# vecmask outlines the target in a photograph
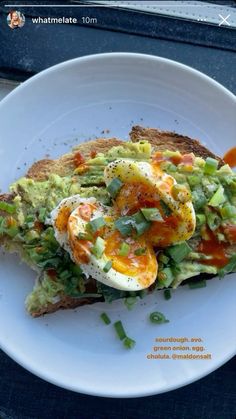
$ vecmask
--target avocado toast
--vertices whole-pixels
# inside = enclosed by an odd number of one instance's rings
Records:
[[[145,294],[164,288],[175,288],[189,280],[197,283],[201,274],[206,278],[217,275],[222,276],[236,270],[236,207],[236,175],[221,159],[209,151],[197,141],[174,133],[135,126],[130,133],[131,142],[125,142],[118,139],[100,139],[81,144],[70,153],[56,160],[41,160],[32,166],[25,177],[11,185],[10,194],[0,195],[0,244],[11,252],[18,252],[23,260],[37,271],[38,278],[33,291],[26,299],[26,308],[32,316],[38,316],[55,311],[61,308],[71,308],[100,301],[111,301],[115,299],[138,296],[142,299]],[[56,234],[56,223],[52,216],[53,212],[63,200],[77,196],[81,200],[95,199],[102,208],[111,208],[111,214],[127,187],[123,174],[128,163],[132,162],[134,171],[140,176],[140,164],[147,167],[151,162],[163,173],[176,183],[173,189],[177,195],[175,200],[184,205],[191,204],[194,209],[194,227],[185,240],[177,240],[164,243],[157,241],[152,244],[150,252],[154,250],[157,263],[157,273],[152,284],[136,291],[109,286],[106,280],[112,267],[102,268],[104,281],[99,281],[96,274],[91,276],[81,268],[80,264]],[[134,228],[130,235],[121,230],[127,248],[136,227],[152,228],[152,224],[168,220],[173,210],[164,200],[162,209],[155,212],[152,204],[148,206],[148,213],[142,205],[142,223],[134,224],[134,211],[123,210],[118,218],[120,224],[128,221]],[[105,180],[104,174],[109,166],[113,171],[117,169],[117,161],[122,171],[116,177],[116,197]],[[139,260],[143,259],[149,243],[134,250]],[[140,239],[147,240],[147,233],[141,230]],[[126,257],[124,246],[119,258]],[[153,215],[162,219],[150,219]],[[126,195],[127,202],[130,197]]]

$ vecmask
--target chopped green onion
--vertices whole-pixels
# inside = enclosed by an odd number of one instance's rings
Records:
[[[94,238],[93,237],[89,232],[79,232],[77,238],[80,240],[86,240],[90,241]]]
[[[172,268],[166,267],[158,273],[158,280],[160,281],[161,285],[163,285],[168,288],[174,279],[173,273],[171,269]]]
[[[191,188],[192,187],[198,185],[201,183],[201,179],[200,176],[195,175],[191,175],[187,177],[188,182]]]
[[[127,310],[131,310],[137,302],[137,297],[128,297],[124,299],[124,302],[125,306],[129,309]]]
[[[80,277],[82,273],[82,271],[80,267],[80,266],[73,263],[73,264],[70,265],[70,270],[72,271],[73,275],[77,276],[75,277]]]
[[[134,253],[136,256],[140,256],[146,253],[146,248],[139,248],[135,250]]]
[[[91,249],[91,251],[94,255],[97,258],[101,258],[102,255],[105,249],[105,242],[101,237],[97,237],[95,244]]]
[[[163,221],[163,219],[161,215],[159,210],[156,208],[142,208],[141,211],[147,221]]]
[[[139,236],[149,229],[151,225],[151,222],[146,220],[146,219],[142,213],[141,210],[133,215],[133,219],[134,219],[135,223],[134,225],[137,232],[138,237]]]
[[[67,270],[63,271],[59,274],[60,279],[65,280],[69,279],[71,276],[71,272],[70,272]]]
[[[205,224],[206,220],[206,218],[205,214],[198,214],[196,215],[197,223],[200,227],[201,226],[204,224]]]
[[[14,238],[19,232],[19,230],[17,226],[9,226],[11,227],[7,227],[4,232],[9,236],[12,238]]]
[[[207,224],[209,228],[213,231],[214,231],[219,227],[221,223],[221,219],[216,212],[207,211],[206,214]]]
[[[200,280],[202,281],[191,282],[188,284],[190,289],[194,289],[206,287],[206,281],[204,280]]]
[[[197,211],[201,209],[206,206],[207,200],[202,190],[200,189],[201,190],[197,189],[199,190],[194,190],[192,193],[192,197],[195,211]]]
[[[167,290],[164,290],[164,296],[165,300],[167,300],[171,299],[172,295],[171,297],[171,291],[169,289],[165,289]]]
[[[40,238],[40,234],[35,230],[29,230],[25,235],[25,241],[27,244],[39,239]]]
[[[112,267],[112,262],[110,259],[105,265],[103,268],[103,271],[106,273],[110,272],[109,271]]]
[[[213,207],[217,207],[226,201],[226,198],[224,193],[224,189],[222,185],[219,186],[219,187],[212,197],[208,203],[208,205],[212,206]]]
[[[126,334],[125,332],[121,321],[118,321],[114,323],[114,327],[118,336],[120,340],[122,340],[126,338]]]
[[[169,257],[167,257],[164,253],[160,252],[158,255],[158,261],[164,263],[162,264],[167,264],[169,261]]]
[[[88,230],[93,232],[94,233],[104,226],[106,225],[105,221],[103,217],[98,217],[87,223],[87,226],[86,226]]]
[[[216,171],[218,166],[218,162],[217,160],[210,157],[207,157],[204,168],[204,173],[209,175],[213,175]]]
[[[119,178],[114,178],[107,187],[107,189],[109,193],[112,197],[113,198],[115,198],[120,190],[123,184]]]
[[[46,217],[47,209],[45,208],[41,208],[40,207],[39,212],[38,218],[40,222],[44,222]]]
[[[162,200],[160,200],[160,204],[162,208],[164,215],[167,217],[171,215],[172,211],[166,203]]]
[[[0,201],[0,210],[4,211],[10,214],[12,214],[16,212],[16,206],[14,204],[10,204],[4,201]]]
[[[35,221],[35,216],[33,215],[28,215],[25,217],[25,221],[28,225],[28,223],[31,223]]]
[[[226,205],[220,209],[221,216],[223,219],[227,219],[234,218],[236,217],[236,207],[232,205],[226,204],[228,205]]]
[[[224,277],[227,274],[235,271],[236,269],[236,255],[233,255],[230,259],[230,260],[223,268],[219,269],[218,273],[220,278]]]
[[[177,263],[180,263],[191,251],[191,249],[187,242],[183,242],[183,243],[170,247],[167,249],[166,250],[167,254]]]
[[[167,320],[165,316],[160,312],[154,312],[150,314],[149,318],[152,323],[156,324],[160,324],[169,322],[169,320]]]
[[[115,221],[115,225],[116,229],[120,232],[122,236],[127,236],[131,235],[133,229],[134,223],[133,217],[129,216],[123,216],[125,217],[121,217]]]
[[[111,322],[110,318],[108,316],[104,311],[100,316],[100,317],[106,325],[109,325]]]
[[[132,339],[128,337],[125,337],[125,338],[123,342],[124,347],[127,349],[132,349],[135,345],[136,344],[135,340]]]
[[[130,247],[127,243],[123,242],[121,245],[119,250],[118,253],[119,256],[127,256],[129,253]]]

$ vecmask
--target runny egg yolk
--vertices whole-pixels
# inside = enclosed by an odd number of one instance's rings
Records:
[[[119,250],[124,242],[124,239],[117,230],[116,230],[106,235],[105,255],[108,259],[112,260],[112,266],[116,271],[129,276],[133,276],[137,277],[139,282],[144,288],[149,286],[153,283],[156,278],[157,274],[157,260],[153,249],[151,245],[147,243],[144,238],[139,238],[135,240],[131,238],[127,238],[126,241],[129,247],[129,250],[127,256],[119,256]],[[143,249],[144,253],[138,256],[134,253],[139,249]]]
[[[134,182],[125,182],[118,194],[115,201],[115,205],[118,212],[122,215],[131,215],[143,208],[157,208],[162,216],[162,221],[154,221],[145,236],[146,240],[157,246],[164,247],[180,241],[186,240],[190,238],[195,228],[195,216],[192,209],[192,204],[188,203],[190,197],[186,187],[181,187],[181,197],[184,202],[178,201],[178,188],[172,176],[167,175],[162,172],[158,165],[152,165],[152,170],[158,184],[152,184],[145,181]],[[162,196],[172,205],[174,201],[175,209],[170,211],[166,211],[165,204],[163,205]]]

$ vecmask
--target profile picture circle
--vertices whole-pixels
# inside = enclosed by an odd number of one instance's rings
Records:
[[[11,29],[15,29],[23,27],[25,23],[25,18],[24,14],[19,11],[13,10],[12,12],[11,10],[7,16],[7,21],[8,25]]]

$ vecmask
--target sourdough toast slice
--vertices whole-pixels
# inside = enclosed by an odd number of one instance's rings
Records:
[[[90,141],[79,145],[71,152],[55,160],[48,159],[44,159],[34,163],[27,173],[27,177],[36,181],[42,181],[47,179],[50,174],[56,174],[60,176],[66,176],[71,174],[75,168],[75,156],[79,153],[83,156],[85,160],[90,158],[91,153],[105,153],[113,147],[121,145],[124,142],[116,138],[103,139],[101,138],[94,141]],[[149,128],[144,128],[136,126],[131,129],[130,136],[132,142],[137,142],[141,140],[146,140],[151,144],[154,150],[178,150],[181,154],[193,153],[197,156],[204,158],[211,157],[217,159],[222,166],[224,163],[222,159],[211,152],[198,141],[176,134],[176,133]],[[83,305],[90,304],[100,301],[104,301],[102,296],[100,299],[91,297],[78,299],[65,295],[61,295],[60,300],[54,303],[50,303],[31,313],[35,317],[45,314],[54,312],[60,309],[75,308]],[[86,292],[93,293],[97,292],[96,282],[91,278],[86,287]],[[13,194],[0,195],[0,199],[5,201],[11,203],[14,196]]]

